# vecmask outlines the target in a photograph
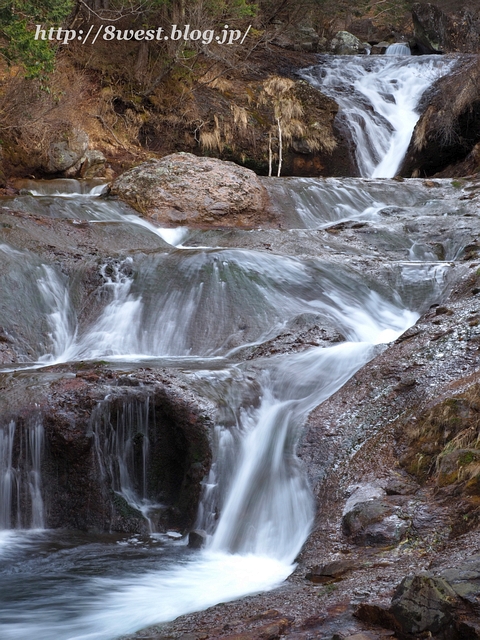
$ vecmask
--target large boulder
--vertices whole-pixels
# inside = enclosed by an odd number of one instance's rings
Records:
[[[424,111],[416,126],[404,161],[400,173],[404,176],[421,177],[434,175],[450,167],[449,173],[444,177],[452,177],[475,167],[471,163],[465,162],[480,139],[480,67],[476,56],[465,56],[452,72],[438,80],[433,89],[425,98]],[[458,165],[458,170],[454,169]]]
[[[41,167],[46,173],[53,174],[61,173],[69,169],[81,161],[88,148],[89,140],[88,134],[80,128],[73,128],[72,130],[59,136],[58,138],[51,141],[47,153],[43,166]]]
[[[152,159],[124,173],[112,184],[111,193],[118,196],[139,212],[162,224],[170,226],[174,225],[232,227],[241,227],[272,226],[274,222],[266,189],[253,171],[232,163],[206,157],[200,157],[187,153],[179,153],[167,156],[161,159]]]
[[[376,604],[362,603],[354,615],[364,622],[395,630],[395,637],[402,638],[434,637],[446,640],[474,640],[480,638],[480,626],[478,618],[478,605],[480,593],[480,556],[477,554],[462,562],[448,562],[447,567],[436,571],[406,576],[396,588],[389,608]]]
[[[47,374],[27,374],[20,380],[11,381],[7,376],[2,378],[2,394],[0,398],[0,436],[7,438],[12,451],[11,465],[16,475],[16,484],[11,493],[11,521],[22,526],[40,525],[35,519],[41,510],[45,527],[87,530],[145,533],[149,527],[138,506],[143,497],[152,505],[148,516],[156,531],[166,531],[172,528],[184,531],[192,527],[196,517],[203,479],[209,470],[211,461],[210,434],[213,428],[212,405],[187,388],[185,378],[165,371],[150,372],[115,372],[98,363],[90,367],[63,365],[50,368]],[[32,464],[39,465],[37,491],[41,498],[42,508],[33,506],[31,483]],[[30,446],[39,454],[34,460]]]
[[[436,4],[426,3],[415,3],[412,7],[412,15],[416,45],[421,53],[455,52],[474,53],[480,51],[480,11],[476,9],[466,8],[462,11],[454,14],[444,12]]]
[[[342,532],[356,544],[361,546],[382,545],[394,545],[399,543],[405,535],[409,527],[408,522],[400,517],[401,511],[396,505],[392,504],[386,499],[382,500],[376,499],[358,503],[345,513],[342,519]]]
[[[448,583],[443,578],[418,575],[405,577],[393,596],[391,608],[391,612],[400,624],[403,631],[407,633],[417,634],[426,631],[436,633],[445,628],[452,620],[452,608],[457,599],[456,593]]]
[[[354,35],[346,31],[338,31],[335,35],[330,44],[330,48],[333,53],[337,55],[355,55],[363,53],[367,53],[368,45],[362,42]]]

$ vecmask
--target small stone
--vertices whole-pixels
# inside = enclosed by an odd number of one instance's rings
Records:
[[[202,530],[193,530],[189,532],[188,543],[189,548],[199,549],[206,545],[207,536],[206,532]]]
[[[326,565],[314,566],[304,577],[314,583],[323,583],[331,581],[332,578],[337,578],[354,568],[356,566],[354,561],[349,560],[339,560],[324,564]]]

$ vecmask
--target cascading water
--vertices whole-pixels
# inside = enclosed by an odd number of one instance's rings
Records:
[[[411,55],[411,51],[409,45],[404,43],[395,43],[388,46],[384,54],[390,56],[395,55]]]
[[[12,419],[0,432],[0,529],[27,528],[39,529],[44,527],[44,517],[41,484],[41,470],[44,436],[43,425],[40,419],[35,419],[30,423],[20,427]]]
[[[388,56],[356,56],[352,57],[338,56],[324,56],[319,64],[304,71],[301,76],[340,104],[340,117],[352,136],[359,173],[364,177],[394,177],[405,155],[416,123],[420,115],[417,109],[420,100],[425,91],[438,79],[449,72],[455,63],[455,59],[436,56],[426,56],[410,57],[394,55]]]
[[[99,358],[119,361],[124,365],[181,367],[193,387],[219,406],[219,418],[212,437],[214,462],[206,480],[196,525],[209,533],[208,546],[200,552],[189,551],[183,542],[169,543],[158,533],[141,543],[139,537],[103,540],[51,532],[21,532],[0,536],[0,568],[5,593],[0,596],[0,636],[6,640],[22,640],[33,635],[39,640],[110,640],[143,627],[251,593],[274,588],[287,577],[311,527],[315,507],[301,462],[295,454],[299,433],[309,412],[343,385],[360,368],[413,323],[421,311],[440,300],[448,286],[449,260],[454,260],[463,245],[463,233],[446,238],[439,231],[433,248],[431,219],[444,216],[452,209],[445,197],[431,198],[418,180],[405,185],[387,181],[289,179],[272,184],[272,196],[292,217],[289,231],[257,231],[266,242],[252,249],[250,232],[199,232],[160,230],[135,216],[125,207],[72,184],[70,194],[33,183],[15,201],[15,209],[69,221],[127,228],[129,234],[151,234],[156,248],[98,261],[98,285],[91,310],[79,304],[71,283],[56,266],[2,244],[0,256],[26,283],[17,300],[12,296],[0,300],[0,324],[10,326],[18,311],[18,299],[27,309],[30,299],[44,329],[40,347],[25,329],[22,339],[33,366]],[[140,401],[112,408],[112,397],[100,398],[92,413],[90,426],[99,468],[119,496],[150,519],[162,501],[152,501],[149,486],[152,418],[147,389]],[[23,430],[23,463],[19,464],[17,424],[8,421],[0,431],[0,527],[42,527],[41,473],[43,438],[40,420]],[[303,344],[303,350],[247,359],[249,354],[290,330],[298,322],[309,322],[331,334],[328,346]],[[353,60],[346,76],[376,74],[377,95],[390,88],[384,104],[391,104],[394,75],[406,86],[412,75],[399,61]],[[383,250],[396,255],[395,264],[386,261],[381,283],[354,264],[363,250],[375,261]],[[364,249],[338,241],[329,227],[353,221],[365,232]],[[438,60],[425,59],[418,85],[426,85],[441,73]],[[29,496],[28,518],[18,516],[18,495]],[[370,151],[370,167],[381,165],[374,136]],[[391,130],[384,145],[385,155],[398,142]],[[413,209],[418,230],[405,230]],[[385,116],[371,116],[390,129]],[[277,243],[275,251],[268,253],[273,237]],[[49,573],[43,564],[48,553]],[[24,480],[17,482],[21,467]]]
[[[150,464],[152,450],[151,431],[156,432],[154,412],[147,397],[123,402],[112,411],[111,401],[108,399],[98,404],[91,416],[91,427],[96,455],[101,472],[102,484],[109,487],[131,507],[142,514],[148,524],[148,530],[154,533],[157,529],[157,517],[166,506],[160,502],[151,498],[155,490]]]

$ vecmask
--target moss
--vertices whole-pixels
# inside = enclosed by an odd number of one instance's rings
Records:
[[[116,493],[112,492],[112,503],[115,509],[120,516],[124,518],[137,518],[144,519],[142,513],[128,504],[128,502],[120,495]]]
[[[476,441],[478,437],[478,403],[480,395],[480,385],[475,384],[464,394],[443,400],[406,427],[403,436],[407,441],[407,449],[401,459],[402,466],[410,473],[422,481],[426,481],[430,476],[439,473],[442,462],[446,460],[446,456],[458,450],[477,449]],[[478,459],[474,452],[464,451],[458,465],[465,466]],[[456,478],[449,478],[451,470],[443,464],[442,485],[455,482]]]
[[[464,466],[469,464],[473,462],[475,459],[473,452],[469,451],[468,451],[461,455],[461,456],[458,461],[459,466]]]

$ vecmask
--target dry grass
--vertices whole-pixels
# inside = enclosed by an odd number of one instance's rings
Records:
[[[50,144],[63,136],[68,136],[73,128],[92,130],[89,114],[92,99],[89,82],[84,73],[75,69],[66,61],[59,61],[57,72],[53,74],[48,89],[41,87],[38,81],[26,80],[20,72],[12,77],[3,80],[0,86],[0,128],[7,164],[34,168],[45,161]]]

